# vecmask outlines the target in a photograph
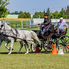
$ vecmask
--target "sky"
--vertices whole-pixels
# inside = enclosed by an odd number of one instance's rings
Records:
[[[34,14],[37,10],[37,12],[41,12],[39,11],[43,12],[44,10],[47,11],[48,6],[50,10],[50,12],[55,12],[56,11],[60,12],[62,8],[67,8],[67,7],[69,4],[69,0],[9,0],[9,2],[10,4],[5,7],[8,8],[9,11],[12,12],[19,11],[17,12],[21,11],[26,12],[31,12],[29,13]]]

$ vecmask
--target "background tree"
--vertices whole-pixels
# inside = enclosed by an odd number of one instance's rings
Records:
[[[53,13],[54,19],[59,19],[60,18],[59,15],[60,13],[57,11],[56,11]]]
[[[19,14],[23,13],[24,12],[20,11]]]
[[[34,13],[33,18],[44,18],[44,12],[35,12],[35,15]]]
[[[16,16],[18,14],[20,13],[17,11],[15,11]]]
[[[4,6],[6,6],[10,3],[8,1],[10,0],[0,0],[0,18],[3,17],[7,16],[5,15],[9,13],[8,9]]]
[[[67,6],[66,14],[67,16],[67,20],[69,17],[69,6]]]
[[[44,13],[43,12],[39,12],[39,14],[40,18],[44,18]]]
[[[24,18],[25,17],[26,18],[25,14],[23,12],[17,16],[19,17],[17,18]]]
[[[50,13],[50,9],[48,8],[46,13],[48,14],[48,17]]]
[[[33,14],[33,18],[39,18],[39,16],[38,12],[35,12],[34,16]]]
[[[31,18],[31,15],[28,11],[26,14],[27,18]]]
[[[45,10],[42,12],[45,13]]]
[[[31,14],[28,12],[29,13],[25,12],[23,13],[22,11],[18,16],[18,18],[31,18]]]
[[[67,16],[66,17],[66,13],[63,7],[60,12],[59,16],[64,18],[64,20]]]
[[[50,16],[49,14],[50,18],[56,19],[60,18],[59,15],[60,13],[58,11],[54,11],[56,12],[50,14]]]
[[[54,19],[54,16],[52,12],[49,16],[50,18]]]

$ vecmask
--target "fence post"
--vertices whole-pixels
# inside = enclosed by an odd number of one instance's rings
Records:
[[[30,29],[31,27],[31,18],[30,20]]]
[[[21,20],[21,27],[23,30],[23,20]]]

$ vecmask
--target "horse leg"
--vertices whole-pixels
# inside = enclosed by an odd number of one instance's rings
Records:
[[[27,41],[25,39],[23,43],[25,47],[25,49],[27,52]],[[30,49],[29,48],[29,50],[30,50]]]
[[[32,51],[35,52],[34,48],[33,50],[34,43],[33,41],[32,44]]]
[[[14,40],[11,40],[11,44],[10,51],[8,54],[11,54],[13,46]]]
[[[34,52],[33,47],[34,46],[34,42],[30,40],[30,41],[27,42],[31,43],[32,47],[32,51]]]
[[[20,52],[23,46],[23,42],[20,42],[21,47],[20,48],[18,52],[16,53],[20,53]]]
[[[0,40],[0,47],[2,43],[2,40]]]
[[[28,54],[29,50],[29,46],[26,40],[25,43],[27,46],[27,52],[24,54]]]
[[[8,46],[9,41],[6,41],[5,46],[10,52],[10,48]],[[12,48],[12,50],[13,50],[13,49]]]
[[[9,42],[7,41],[6,40],[5,46],[9,51],[10,49],[11,48],[7,47]]]

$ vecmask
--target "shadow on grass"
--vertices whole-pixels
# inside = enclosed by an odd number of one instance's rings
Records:
[[[41,51],[41,52],[42,53],[49,54],[51,54],[52,51],[47,51],[47,53],[45,51]],[[36,52],[29,52],[30,54],[35,53],[36,53]],[[37,52],[37,53],[41,53],[39,52]]]
[[[10,53],[13,54],[25,54],[27,52],[21,52],[19,53],[15,52]],[[41,51],[41,53],[49,54],[52,52],[50,51],[49,51],[46,53],[45,51]],[[0,52],[0,54],[8,54],[10,52]],[[33,54],[37,52],[32,52],[32,51],[28,53]],[[39,52],[38,51],[38,53],[39,53]]]
[[[25,52],[19,52],[21,53],[13,52],[10,54],[25,54]],[[10,52],[0,52],[0,54],[8,54]]]

